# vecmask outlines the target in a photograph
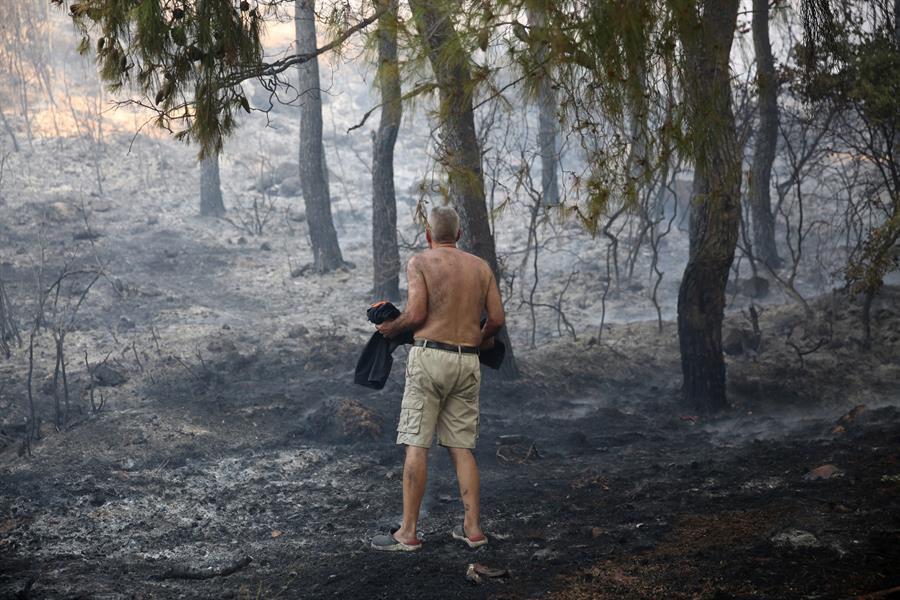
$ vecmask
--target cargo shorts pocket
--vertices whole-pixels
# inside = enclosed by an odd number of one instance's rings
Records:
[[[421,428],[424,410],[424,399],[420,397],[405,397],[401,405],[401,412],[397,431],[401,433],[418,434]]]

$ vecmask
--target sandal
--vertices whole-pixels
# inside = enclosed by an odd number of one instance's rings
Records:
[[[382,551],[415,551],[421,549],[422,543],[419,539],[412,543],[406,543],[396,539],[393,534],[400,528],[392,528],[389,534],[380,534],[373,537],[370,544],[372,548]]]
[[[488,542],[487,536],[483,535],[469,537],[465,533],[463,525],[454,529],[451,533],[452,537],[455,539],[464,541],[470,548],[477,548],[486,545]]]

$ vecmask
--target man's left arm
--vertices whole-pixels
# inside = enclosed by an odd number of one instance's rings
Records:
[[[407,330],[415,330],[425,323],[427,316],[427,289],[424,275],[419,267],[417,257],[413,257],[407,264],[408,294],[407,303],[405,309],[397,318],[390,321],[386,321],[376,327],[378,331],[388,338],[392,338]]]

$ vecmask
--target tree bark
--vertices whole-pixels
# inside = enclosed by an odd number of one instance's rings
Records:
[[[894,35],[895,43],[900,47],[900,0],[894,0]]]
[[[298,66],[300,101],[299,171],[313,256],[313,268],[321,274],[342,267],[344,263],[332,217],[330,195],[324,151],[319,70],[317,60],[310,60]],[[314,7],[314,0],[295,0],[295,15],[296,53],[316,53],[316,29]]]
[[[5,114],[1,108],[0,110],[0,118],[3,122],[4,128],[9,135],[11,139],[13,146],[13,151],[19,153],[19,145],[15,133],[7,119]]]
[[[537,95],[537,101],[539,122],[538,133],[538,143],[541,160],[541,183],[543,205],[548,207],[555,206],[559,203],[558,174],[558,159],[559,155],[558,140],[559,124],[557,116],[558,100],[547,71],[549,67],[545,66],[538,84]],[[543,26],[546,21],[546,16],[540,8],[531,8],[528,12],[529,22],[538,27]],[[546,48],[541,48],[536,55],[539,63],[545,61],[548,53]]]
[[[684,83],[695,170],[690,228],[690,253],[679,291],[678,308],[678,326],[683,378],[682,398],[700,413],[711,413],[727,407],[725,368],[721,331],[724,316],[725,288],[738,237],[740,214],[741,162],[731,98],[729,58],[740,0],[703,0],[699,19],[694,5],[677,12],[677,24],[685,54]]]
[[[781,266],[775,239],[775,220],[771,208],[770,191],[771,173],[776,151],[779,117],[777,98],[779,86],[769,36],[769,19],[768,0],[753,0],[753,13],[752,24],[754,48],[757,61],[757,72],[759,123],[751,169],[748,198],[752,220],[753,244],[753,256],[773,269]]]
[[[449,200],[460,215],[462,233],[461,248],[485,260],[493,271],[498,282],[501,278],[487,211],[480,148],[475,130],[472,91],[473,86],[468,65],[468,57],[448,14],[433,0],[409,0],[418,32],[425,45],[439,90],[441,127],[439,138],[441,163],[448,176]],[[511,379],[519,375],[508,333],[504,327],[497,336],[507,347],[506,357],[500,371],[501,376]]]
[[[373,161],[373,300],[398,300],[400,263],[397,236],[397,211],[394,181],[394,148],[402,118],[401,89],[397,48],[398,0],[377,0],[380,8],[384,6],[388,10],[379,18],[378,39],[378,67],[377,78],[381,93],[382,105],[379,127],[374,138]]]
[[[201,176],[200,179],[200,216],[206,216],[217,217],[225,214],[226,210],[223,201],[220,181],[219,158],[218,154],[210,152],[200,161]]]

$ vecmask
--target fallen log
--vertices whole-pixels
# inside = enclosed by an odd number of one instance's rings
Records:
[[[252,558],[247,555],[226,566],[218,569],[209,568],[205,569],[181,568],[172,569],[156,577],[158,579],[179,579],[200,580],[211,579],[217,577],[226,577],[247,566],[252,562]]]

